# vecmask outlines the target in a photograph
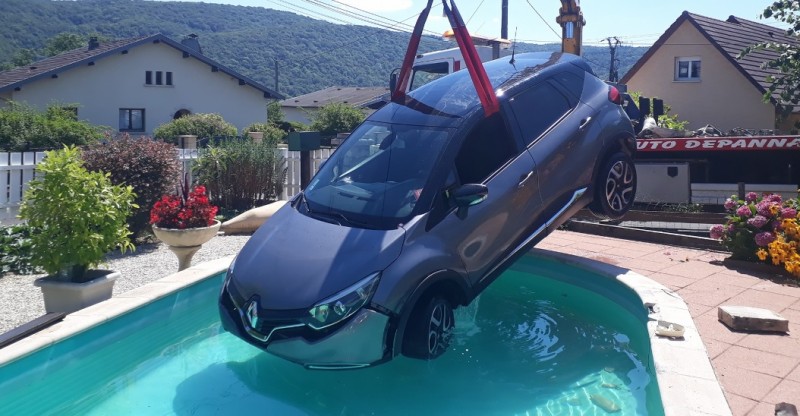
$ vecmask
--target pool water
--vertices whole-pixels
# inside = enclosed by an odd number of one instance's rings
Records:
[[[118,415],[122,414],[163,415],[255,414],[284,415],[607,415],[663,415],[644,322],[647,317],[631,291],[616,283],[610,288],[602,277],[552,261],[524,257],[484,292],[477,303],[457,312],[457,329],[451,349],[438,359],[428,362],[400,357],[374,368],[332,372],[308,370],[265,353],[220,330],[216,301],[222,276],[215,277],[48,348],[0,368],[0,415]],[[581,282],[580,288],[569,282]]]

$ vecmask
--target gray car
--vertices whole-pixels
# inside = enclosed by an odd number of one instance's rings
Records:
[[[412,91],[404,104],[391,103],[374,113],[345,140],[304,189],[255,232],[230,267],[218,300],[224,328],[257,348],[312,369],[358,368],[382,363],[400,354],[428,360],[445,353],[454,323],[453,308],[468,304],[512,262],[587,204],[599,217],[619,218],[632,206],[637,182],[632,156],[636,148],[633,128],[623,109],[619,92],[596,77],[582,58],[562,53],[531,53],[484,64],[498,98],[501,110],[486,118],[467,71],[456,72]]]

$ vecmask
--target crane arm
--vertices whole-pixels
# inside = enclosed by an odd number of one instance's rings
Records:
[[[559,15],[556,20],[558,24],[562,26],[562,52],[571,53],[577,55],[581,55],[582,37],[582,28],[586,23],[581,10],[579,0],[561,0],[562,5],[559,11]]]

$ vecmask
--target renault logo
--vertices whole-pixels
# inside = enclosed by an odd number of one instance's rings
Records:
[[[246,315],[250,325],[253,329],[257,329],[259,320],[258,313],[258,300],[253,298],[248,304],[246,310]]]

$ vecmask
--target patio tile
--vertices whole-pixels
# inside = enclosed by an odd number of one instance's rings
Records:
[[[732,415],[745,415],[759,403],[751,399],[747,398],[728,392],[726,392],[726,398],[731,409]]]
[[[747,306],[767,309],[777,312],[782,310],[793,304],[797,298],[792,296],[784,295],[759,290],[747,289],[737,295],[730,298],[725,304],[737,306]]]
[[[714,359],[725,351],[733,345],[731,344],[717,340],[708,338],[703,340],[709,358]]]
[[[772,404],[774,410],[774,405],[781,402],[786,402],[799,405],[798,399],[800,399],[800,382],[788,380],[783,380],[768,394],[764,397],[763,402]]]
[[[723,324],[718,321],[716,308],[698,317],[694,317],[694,321],[703,339],[713,339],[731,344],[735,344],[746,336],[746,334],[732,331]]]
[[[788,375],[787,375],[786,379],[798,382],[800,382],[800,365],[799,365]]]
[[[676,276],[676,275],[657,272],[654,273],[650,274],[649,273],[648,277],[674,290],[682,289],[690,285],[697,281],[690,277],[680,276]],[[627,261],[624,265],[628,265]]]
[[[715,273],[705,278],[704,280],[717,282],[723,285],[727,285],[745,288],[751,288],[761,282],[761,280],[748,275],[740,274],[725,273],[720,270],[720,266],[713,266],[717,269]]]
[[[751,289],[765,291],[778,294],[784,295],[791,296],[795,298],[800,298],[800,287],[795,285],[789,284],[784,284],[768,281],[761,280],[760,282],[750,287]]]
[[[771,391],[781,380],[780,378],[773,376],[745,369],[738,366],[727,363],[718,363],[718,358],[712,361],[715,371],[725,390],[726,391],[752,400],[759,401]]]
[[[759,403],[752,409],[747,414],[747,416],[765,416],[774,415],[774,409],[775,405],[767,403]],[[734,416],[738,414],[734,413]]]
[[[778,334],[758,334],[754,333],[748,335],[736,344],[740,346],[756,350],[783,355],[789,357],[800,358],[800,341],[788,335]]]
[[[736,367],[781,378],[785,377],[800,363],[800,359],[739,346],[740,345],[733,345],[713,360],[715,364],[721,365],[724,367]]]
[[[653,261],[648,258],[640,258],[638,259],[631,259],[625,260],[622,266],[638,272],[642,274],[648,274],[653,272],[657,272],[666,268],[671,265],[660,262]]]
[[[730,305],[730,299],[735,297],[741,293],[744,289],[733,286],[721,286],[712,282],[708,283],[700,281],[678,290],[678,292],[688,304],[697,303],[703,305],[715,307],[724,303]]]
[[[577,242],[569,246],[575,249],[584,250],[588,252],[594,253],[598,253],[613,247],[612,245],[605,245],[601,243],[595,242]]]
[[[718,272],[718,266],[706,262],[691,260],[678,263],[670,267],[661,270],[662,273],[697,278],[704,278],[712,275]]]

